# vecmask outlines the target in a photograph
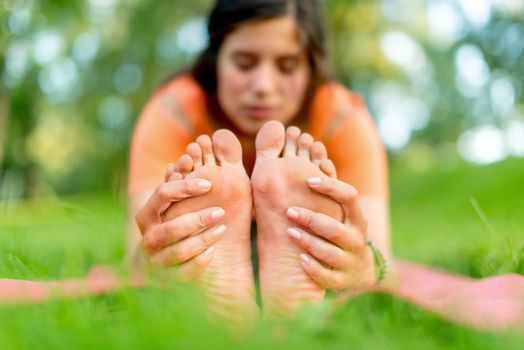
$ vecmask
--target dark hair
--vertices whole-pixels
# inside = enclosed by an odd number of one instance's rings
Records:
[[[215,118],[223,119],[223,113],[217,101],[216,93],[217,85],[217,62],[218,54],[222,44],[227,36],[236,29],[247,22],[285,16],[291,16],[296,20],[300,41],[306,51],[309,64],[311,68],[311,74],[309,84],[300,110],[294,121],[297,122],[305,120],[310,101],[316,88],[327,80],[329,75],[327,52],[325,43],[326,37],[323,17],[317,0],[216,0],[208,18],[207,28],[209,41],[207,46],[197,59],[190,72],[195,79],[209,95],[209,103],[211,112]]]

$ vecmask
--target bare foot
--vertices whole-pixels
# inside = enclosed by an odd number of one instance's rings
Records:
[[[225,210],[225,217],[223,221],[226,229],[222,237],[214,246],[213,258],[199,279],[204,291],[204,295],[210,306],[212,315],[235,319],[242,322],[254,319],[258,313],[255,297],[255,290],[251,259],[250,236],[252,201],[250,182],[242,163],[242,151],[240,143],[233,133],[227,130],[220,130],[214,133],[212,141],[207,135],[199,136],[196,141],[187,147],[187,154],[181,157],[178,170],[183,174],[184,178],[203,178],[212,181],[212,188],[209,193],[199,197],[186,199],[171,206],[165,213],[165,219],[168,220],[184,214],[209,207],[218,206]]]
[[[287,228],[294,226],[287,219],[286,212],[290,206],[301,206],[341,220],[343,212],[340,205],[332,200],[309,189],[306,182],[306,178],[327,174],[334,177],[334,167],[327,157],[327,153],[323,144],[314,141],[310,134],[301,134],[297,127],[289,127],[286,132],[283,125],[277,122],[268,122],[259,131],[256,140],[257,157],[251,179],[257,223],[257,238],[259,257],[261,294],[265,309],[270,315],[279,316],[294,310],[303,302],[318,302],[324,299],[325,290],[308,277],[299,263],[300,248],[293,242],[287,233]]]

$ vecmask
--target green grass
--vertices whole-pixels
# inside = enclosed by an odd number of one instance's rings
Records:
[[[524,162],[520,159],[510,159],[504,162],[485,167],[466,165],[452,171],[435,171],[425,175],[420,175],[393,173],[392,194],[393,247],[396,254],[402,257],[441,267],[475,277],[482,277],[509,272],[524,274],[524,216],[521,211],[524,206]]]
[[[336,308],[329,304],[302,310],[296,318],[284,324],[261,322],[253,333],[243,338],[233,337],[220,325],[208,323],[198,300],[190,287],[178,286],[172,290],[146,289],[140,290],[126,289],[108,295],[75,299],[57,299],[38,305],[0,305],[0,349],[156,348],[163,349],[191,348],[300,349],[326,348],[335,349],[521,349],[524,337],[513,334],[492,334],[453,324],[389,296],[368,295]],[[522,213],[524,197],[524,165],[521,160],[514,159],[484,168],[465,165],[453,171],[437,171],[424,175],[416,175],[392,168],[392,197],[393,245],[397,256],[477,277],[512,272],[524,274],[524,217]],[[0,276],[10,278],[52,279],[83,276],[92,264],[110,264],[123,271],[125,239],[125,204],[123,199],[109,194],[93,194],[81,196],[16,203],[0,203]]]

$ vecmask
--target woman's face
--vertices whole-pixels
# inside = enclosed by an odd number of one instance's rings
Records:
[[[285,16],[272,19],[264,20],[248,23],[240,27],[226,37],[219,51],[217,66],[218,89],[217,93],[220,106],[228,117],[240,131],[248,135],[255,135],[266,121],[273,120],[288,124],[298,112],[302,104],[306,89],[309,81],[310,69],[306,55],[301,45],[295,20],[290,17]]]

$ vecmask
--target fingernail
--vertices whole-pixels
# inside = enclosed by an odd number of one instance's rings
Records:
[[[209,247],[204,253],[204,255],[208,256],[212,254],[215,248],[216,247]]]
[[[293,228],[289,228],[287,231],[290,236],[294,239],[296,240],[300,240],[301,238],[301,234],[298,230]]]
[[[300,258],[304,263],[308,263],[310,262],[310,258],[305,254],[300,254]]]
[[[296,219],[300,216],[298,211],[292,208],[289,208],[287,211],[287,215],[292,218]]]
[[[204,180],[200,180],[198,183],[199,187],[203,190],[209,190],[211,188],[212,184],[210,181]]]
[[[226,231],[226,227],[225,225],[221,225],[217,227],[213,232],[213,236],[218,236],[222,234]]]
[[[226,214],[225,213],[224,209],[221,208],[216,210],[211,213],[211,218],[213,219],[217,219],[222,217]]]
[[[313,185],[317,185],[321,183],[322,181],[320,177],[312,177],[307,179],[308,184]]]

